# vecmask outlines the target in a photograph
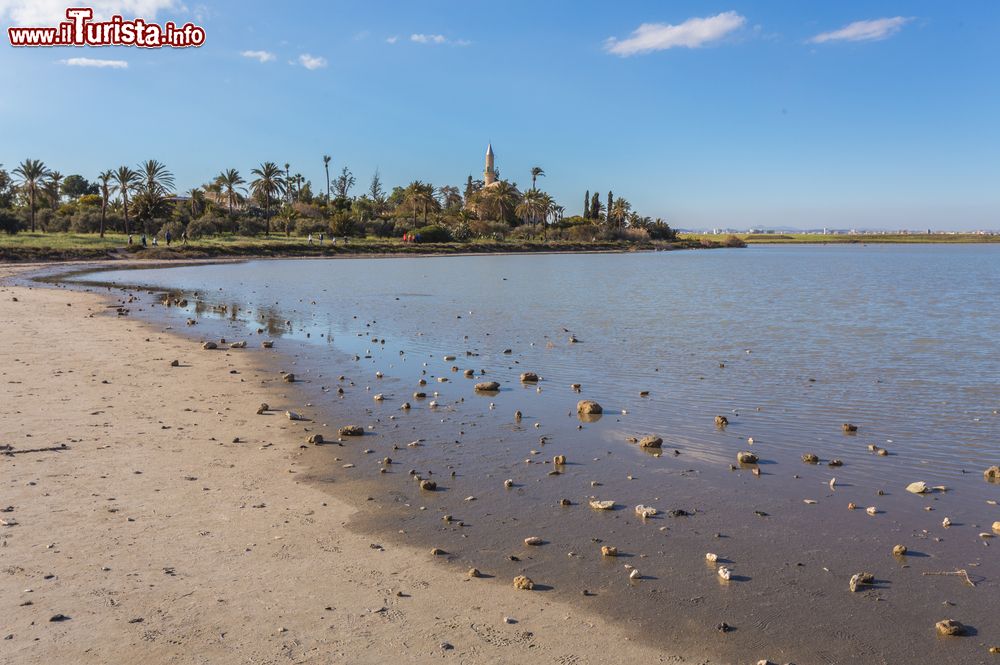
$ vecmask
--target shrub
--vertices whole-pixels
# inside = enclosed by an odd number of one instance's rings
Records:
[[[402,230],[397,232],[398,226],[393,220],[375,219],[365,223],[364,228],[365,234],[377,237],[386,238],[395,237],[402,234]]]
[[[737,236],[733,235],[729,235],[723,243],[725,247],[746,247],[746,243],[741,239]]]
[[[454,241],[465,242],[472,238],[472,231],[469,225],[463,221],[454,226],[451,230],[451,235]]]
[[[264,233],[266,227],[264,221],[255,217],[241,217],[238,222],[238,230],[239,234],[247,236],[256,236]]]
[[[311,234],[315,235],[324,234],[329,234],[329,227],[326,221],[320,218],[312,218],[306,217],[298,219],[295,223],[295,232],[297,235],[304,236]]]
[[[4,232],[10,235],[16,234],[17,232],[21,230],[21,222],[15,213],[8,209],[0,209],[0,231]]]
[[[610,230],[605,233],[605,237],[612,240],[618,240],[630,242],[640,242],[649,240],[649,235],[645,228],[628,228],[624,229],[618,229]]]
[[[70,216],[55,214],[50,210],[42,210],[37,213],[36,221],[42,229],[47,232],[68,232],[70,225]]]
[[[447,228],[435,225],[424,226],[413,231],[416,241],[420,243],[447,242],[451,242],[451,235]]]
[[[336,236],[349,236],[356,235],[358,231],[355,221],[350,217],[348,213],[342,211],[334,213],[334,216],[329,226],[332,234]]]
[[[542,229],[540,224],[524,224],[513,229],[510,233],[510,238],[514,240],[530,240],[536,238],[540,238],[542,235]]]
[[[482,220],[477,220],[470,223],[470,229],[474,237],[486,238],[497,240],[501,240],[510,232],[510,226],[503,222],[494,222]]]
[[[167,231],[170,231],[172,242],[181,240],[182,234],[186,228],[185,224],[177,220],[172,220],[165,223],[160,229],[160,236],[165,240]]]
[[[589,224],[577,224],[565,229],[564,233],[566,238],[573,241],[581,241],[588,242],[600,237],[601,232],[600,228],[596,225],[588,223]]]
[[[215,219],[209,216],[205,216],[189,223],[187,230],[189,237],[196,238],[218,234],[219,227]]]
[[[100,225],[100,214],[99,210],[80,210],[70,218],[69,230],[76,233],[91,233],[99,231]]]

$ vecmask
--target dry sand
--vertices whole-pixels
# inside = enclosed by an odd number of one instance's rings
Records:
[[[453,661],[467,663],[687,662],[641,646],[598,618],[546,598],[545,592],[527,592],[488,580],[468,578],[424,552],[397,546],[372,547],[373,541],[344,527],[353,510],[310,482],[302,456],[302,429],[279,415],[287,408],[301,410],[257,351],[204,351],[192,341],[114,313],[97,294],[0,286],[2,445],[13,445],[15,455],[0,455],[0,508],[14,507],[0,517],[11,525],[0,528],[0,663],[357,663]],[[280,411],[265,418],[254,414],[261,401]],[[65,444],[65,450],[31,452]]]

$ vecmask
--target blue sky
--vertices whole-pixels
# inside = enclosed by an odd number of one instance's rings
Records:
[[[739,227],[1000,228],[1000,4],[993,2],[853,2],[520,1],[214,2],[184,4],[167,0],[95,0],[95,10],[122,9],[125,17],[196,22],[207,30],[207,42],[199,49],[75,48],[14,50],[3,36],[0,52],[0,160],[8,169],[25,157],[39,158],[60,171],[93,177],[102,169],[154,157],[169,164],[181,189],[205,183],[225,167],[247,172],[261,161],[288,162],[319,189],[324,180],[321,154],[333,155],[332,171],[347,164],[364,186],[377,167],[388,186],[417,179],[461,186],[468,174],[480,175],[486,142],[492,140],[502,175],[526,187],[531,166],[540,164],[548,175],[539,182],[572,213],[579,213],[585,189],[627,197],[640,212],[685,228]],[[0,25],[49,23],[65,6],[49,0],[0,0]],[[119,66],[71,66],[79,58],[113,61]]]

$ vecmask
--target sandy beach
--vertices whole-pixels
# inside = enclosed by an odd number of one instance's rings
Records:
[[[95,294],[0,285],[0,321],[5,332],[0,403],[5,404],[1,445],[12,447],[1,457],[3,525],[0,529],[0,661],[7,663],[351,663],[451,661],[469,663],[691,662],[645,648],[599,618],[546,598],[546,593],[521,591],[436,564],[429,552],[377,542],[344,528],[353,510],[305,479],[311,471],[302,456],[306,425],[284,419],[284,409],[304,409],[261,353],[232,350],[205,351],[191,340],[116,314],[109,301]],[[254,415],[262,401],[274,410],[268,418]]]

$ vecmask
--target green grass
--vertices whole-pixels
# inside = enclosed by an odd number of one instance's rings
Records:
[[[743,234],[734,234],[749,244],[804,244],[808,243],[823,244],[900,243],[981,243],[1000,242],[1000,234],[989,235],[936,233],[928,234],[899,234],[893,233],[857,235],[835,234],[782,233],[770,234]],[[682,239],[698,241],[704,239],[720,241],[726,238],[725,234],[716,235],[710,234],[691,233],[681,235]]]

